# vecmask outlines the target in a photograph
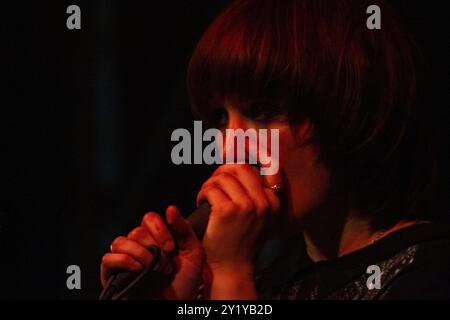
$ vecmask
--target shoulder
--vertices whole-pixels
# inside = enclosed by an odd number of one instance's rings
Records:
[[[388,283],[380,296],[381,299],[450,299],[450,227],[431,224],[412,228],[397,235],[397,242],[411,243],[405,247],[401,251],[384,262],[387,271]]]

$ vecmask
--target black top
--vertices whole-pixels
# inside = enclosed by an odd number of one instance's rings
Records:
[[[450,299],[450,226],[431,224],[422,224],[401,229],[386,236],[369,246],[339,258],[314,263],[307,257],[304,246],[300,245],[285,251],[275,262],[258,273],[256,280],[259,298],[264,299],[411,299]],[[368,266],[377,266],[381,272],[378,283],[374,269],[368,270]],[[369,289],[371,284],[376,286]]]

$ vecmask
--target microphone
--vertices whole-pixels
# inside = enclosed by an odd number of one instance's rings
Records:
[[[99,300],[118,300],[125,296],[145,275],[147,272],[151,271],[155,267],[159,260],[161,252],[159,247],[155,246],[151,246],[149,249],[154,257],[152,263],[139,274],[127,271],[116,273],[109,278],[107,283],[99,296]],[[186,218],[190,223],[197,237],[201,240],[203,237],[207,227],[211,210],[210,204],[205,201],[201,203],[199,207],[195,210]]]
[[[201,241],[203,237],[207,227],[211,210],[211,205],[207,202],[205,201],[201,203],[199,207],[188,216],[187,219],[191,224],[192,227],[195,233]]]

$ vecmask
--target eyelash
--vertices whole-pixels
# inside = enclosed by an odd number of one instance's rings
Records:
[[[256,104],[252,104],[248,113],[249,118],[260,122],[267,122],[272,120],[278,116],[279,112],[275,106],[271,105],[266,105],[258,103],[254,103]]]
[[[214,125],[220,128],[226,127],[226,126],[228,122],[228,114],[226,110],[225,109],[221,109],[216,111],[218,112],[214,114],[214,119],[213,121]]]
[[[266,105],[259,103],[253,103],[249,109],[246,114],[246,116],[254,121],[258,122],[262,122],[262,123],[271,121],[275,119],[279,116],[279,110],[273,105]],[[219,128],[223,128],[227,126],[228,122],[228,113],[226,109],[222,108],[214,112],[213,119],[213,124]]]

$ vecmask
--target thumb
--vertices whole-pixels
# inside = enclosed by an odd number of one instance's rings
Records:
[[[169,206],[166,210],[166,220],[173,234],[174,239],[180,251],[192,251],[198,248],[201,244],[201,243],[195,234],[193,229],[190,223],[185,219],[181,215],[177,207],[173,206]]]

